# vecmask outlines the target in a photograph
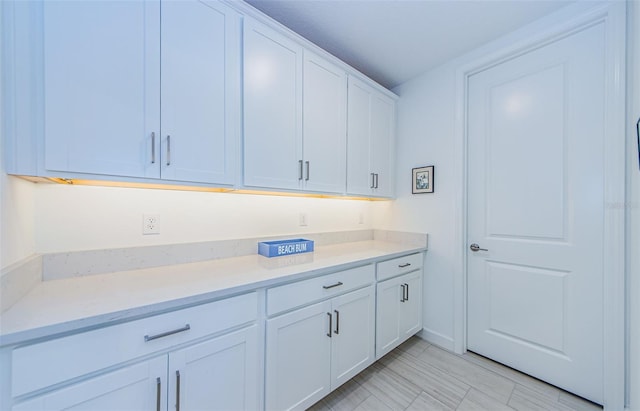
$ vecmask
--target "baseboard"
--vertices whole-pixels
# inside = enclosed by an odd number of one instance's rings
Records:
[[[436,345],[440,347],[453,352],[454,350],[454,343],[453,338],[436,332],[428,329],[424,329],[417,334],[421,338],[432,344]]]

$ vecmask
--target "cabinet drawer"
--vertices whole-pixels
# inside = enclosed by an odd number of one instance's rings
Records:
[[[374,269],[373,265],[369,265],[343,271],[290,284],[272,288],[267,291],[267,315],[271,316],[280,312],[311,303],[371,284],[374,280]]]
[[[257,296],[255,292],[138,320],[73,335],[15,349],[12,353],[12,396],[16,397],[36,390],[149,354],[165,350],[177,345],[236,326],[254,321],[257,317]]]
[[[378,263],[377,264],[377,277],[378,281],[393,277],[422,268],[423,264],[423,253],[417,253]]]

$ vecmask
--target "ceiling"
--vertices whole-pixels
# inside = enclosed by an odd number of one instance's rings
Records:
[[[468,51],[569,4],[571,0],[245,0],[250,4],[388,88],[392,88],[424,72]]]

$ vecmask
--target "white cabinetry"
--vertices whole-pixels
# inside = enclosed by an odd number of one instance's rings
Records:
[[[248,18],[244,22],[244,182],[246,186],[289,189],[298,189],[300,183],[299,174],[301,167],[299,162],[302,158],[302,47],[295,42],[272,29]]]
[[[304,186],[306,190],[341,194],[345,192],[346,184],[346,132],[347,76],[343,70],[318,56],[305,50],[304,54],[303,121],[303,138]]]
[[[264,25],[247,18],[244,24],[244,185],[254,187],[344,193],[346,173],[346,75],[343,70],[307,50],[293,40]]]
[[[29,97],[15,99],[12,151],[44,159],[32,171],[21,168],[21,163],[30,163],[29,159],[12,159],[8,172],[23,174],[66,177],[111,176],[159,179],[200,183],[233,184],[239,117],[240,15],[218,1],[166,1],[147,0],[134,2],[85,2],[47,1],[15,6],[19,11],[14,22],[14,34],[18,42],[13,53],[17,63],[7,71],[14,81],[15,92]],[[27,122],[35,124],[34,132],[42,135],[34,150],[23,151],[17,135]],[[24,81],[18,67],[29,67],[34,73],[31,81]],[[41,50],[41,54],[18,53],[20,47]],[[22,101],[33,98],[28,105]]]
[[[235,183],[236,145],[239,140],[240,110],[240,34],[239,15],[218,1],[213,0],[201,1],[190,0],[186,1],[162,1],[161,6],[162,11],[161,26],[161,88],[160,163],[162,179],[231,185]]]
[[[196,410],[253,410],[259,408],[259,353],[257,324],[257,301],[255,293],[251,293],[199,306],[14,349],[12,353],[12,396],[18,400],[12,410],[110,410],[171,409]]]
[[[366,266],[268,290],[268,301],[276,299],[272,305],[268,304],[268,309],[284,310],[299,305],[301,301],[321,301],[267,320],[266,375],[266,410],[305,409],[354,376],[374,361],[375,301],[372,266]],[[287,295],[297,296],[286,301],[280,300]]]
[[[390,98],[364,82],[349,75],[348,90],[347,189],[347,194],[387,197],[392,197],[394,193],[395,123],[395,102]]]
[[[380,358],[422,329],[422,253],[404,257],[378,264],[378,280],[393,277],[377,283],[376,328],[376,359]]]
[[[165,357],[156,358],[110,372],[49,393],[21,403],[13,407],[12,411],[97,410],[167,410],[166,401],[166,388],[163,384],[166,380],[167,361]]]

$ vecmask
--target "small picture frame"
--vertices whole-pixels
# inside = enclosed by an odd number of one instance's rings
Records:
[[[412,168],[412,194],[433,193],[434,191],[434,166],[424,166],[426,167]]]

